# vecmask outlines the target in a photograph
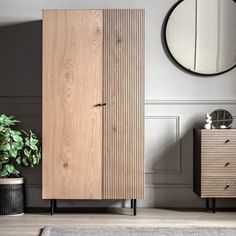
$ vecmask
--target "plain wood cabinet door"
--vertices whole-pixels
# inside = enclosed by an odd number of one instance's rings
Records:
[[[102,108],[93,106],[102,102],[102,10],[47,10],[43,12],[43,198],[50,199],[102,199]]]
[[[45,10],[43,14],[43,198],[48,199],[140,199],[144,197],[144,56],[144,10],[128,9],[109,9],[105,10]]]

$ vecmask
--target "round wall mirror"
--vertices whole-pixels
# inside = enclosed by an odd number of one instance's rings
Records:
[[[225,72],[233,68],[236,64],[236,2],[233,0],[182,0],[177,2],[169,12],[165,25],[164,35],[167,48],[172,58],[184,68],[194,73],[206,75],[213,75]]]

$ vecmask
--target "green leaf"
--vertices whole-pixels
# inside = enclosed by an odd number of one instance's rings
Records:
[[[14,141],[19,142],[21,142],[23,140],[21,136],[21,133],[19,131],[11,130],[10,129],[10,134]]]
[[[38,140],[33,138],[29,141],[31,141],[31,144],[36,145],[38,142]]]
[[[1,145],[0,150],[5,151],[9,151],[11,148],[10,144],[8,143]]]
[[[3,162],[8,162],[9,160],[9,156],[7,154],[3,153],[2,155],[1,153],[0,159],[0,163]]]
[[[25,138],[25,145],[30,147],[30,143],[29,138]]]
[[[34,150],[38,150],[38,147],[34,144],[31,143],[30,146],[31,149]]]
[[[31,137],[35,138],[36,136],[30,129],[30,137]]]
[[[8,171],[5,169],[1,169],[0,172],[0,177],[7,177],[8,175]]]
[[[14,141],[18,142],[22,142],[23,141],[22,137],[18,135],[14,135],[13,138]]]
[[[17,152],[18,154],[17,150],[10,150],[9,153],[11,156],[12,157],[16,158],[17,156]]]
[[[38,163],[38,160],[36,156],[34,154],[32,157],[33,162],[32,160],[32,164],[34,165]]]
[[[30,165],[29,164],[26,158],[24,157],[22,160],[23,164],[26,166]]]
[[[41,149],[40,149],[37,154],[37,159],[38,161],[37,163],[38,165],[41,159]]]
[[[23,146],[23,142],[14,142],[11,144],[11,148],[15,150],[21,150]]]
[[[13,174],[17,176],[21,175],[20,174],[20,172],[16,169],[14,169],[12,173]]]
[[[0,125],[4,127],[8,127],[14,125],[18,122],[20,121],[16,120],[15,120],[13,116],[6,116],[5,114],[1,114],[0,117]]]
[[[30,157],[31,149],[29,152],[29,150],[25,148],[24,150],[24,154],[29,158]]]
[[[11,164],[7,164],[4,166],[8,173],[11,174],[14,170],[15,169],[13,165]]]
[[[16,158],[16,161],[20,166],[21,162],[21,157],[20,156]]]

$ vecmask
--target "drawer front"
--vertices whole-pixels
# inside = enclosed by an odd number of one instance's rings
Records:
[[[204,197],[236,197],[236,178],[234,177],[226,176],[228,177],[214,176],[211,177],[209,176],[205,177],[202,177],[201,190],[201,196]]]
[[[227,138],[231,136],[232,137],[235,139],[236,139],[236,129],[213,129],[209,130],[205,129],[202,129],[201,132],[202,137],[206,137],[208,139],[217,140],[223,138]]]
[[[232,153],[236,154],[236,130],[232,129],[234,130],[208,130],[210,131],[203,130],[202,133],[202,140],[201,144],[202,148],[202,153]]]
[[[202,161],[201,165],[202,171],[202,176],[218,176],[216,175],[225,176],[236,176],[236,154],[232,153],[206,153],[202,154]]]

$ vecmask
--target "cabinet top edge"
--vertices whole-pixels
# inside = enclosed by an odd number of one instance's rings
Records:
[[[122,11],[123,10],[130,11],[134,10],[132,11],[145,11],[145,8],[121,8],[115,9],[117,8],[111,9],[113,8],[109,9],[111,8],[107,9],[42,9],[42,12],[49,11],[89,11],[87,10],[96,11],[104,11],[109,10],[120,11],[118,10]]]
[[[208,129],[198,128],[194,128],[194,130],[197,130],[205,132],[217,132],[232,131],[236,131],[236,128],[230,128],[226,129],[228,128],[224,129]]]

